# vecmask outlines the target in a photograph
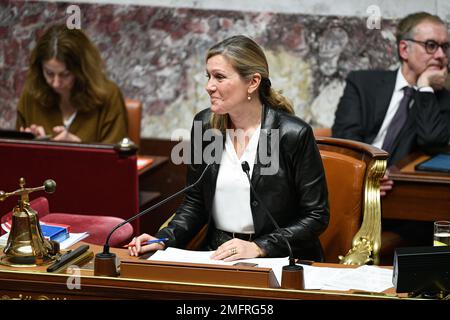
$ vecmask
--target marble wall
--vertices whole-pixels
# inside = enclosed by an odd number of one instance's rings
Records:
[[[332,126],[336,106],[344,86],[344,80],[349,71],[357,69],[391,69],[397,66],[395,39],[395,19],[381,20],[381,29],[368,29],[364,17],[345,17],[262,12],[214,10],[114,4],[97,4],[79,3],[82,17],[81,26],[99,48],[105,61],[108,74],[121,88],[125,96],[141,100],[144,105],[142,137],[170,138],[173,131],[180,128],[190,129],[193,114],[209,106],[209,100],[205,90],[204,56],[207,49],[214,43],[234,34],[245,34],[255,39],[265,50],[269,61],[272,85],[283,92],[295,104],[296,114],[315,126]],[[27,58],[37,38],[48,25],[58,22],[65,22],[68,3],[1,0],[0,8],[0,128],[13,128],[15,123],[15,109],[27,70]]]

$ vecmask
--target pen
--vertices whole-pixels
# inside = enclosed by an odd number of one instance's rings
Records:
[[[154,243],[163,242],[169,240],[168,238],[158,238],[160,239],[155,239],[146,241],[142,243],[141,242],[141,246],[150,244]],[[136,246],[135,245],[131,245],[130,244],[123,246],[123,247],[127,248],[132,246]]]

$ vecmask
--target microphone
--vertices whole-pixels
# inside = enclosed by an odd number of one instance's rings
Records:
[[[250,174],[250,167],[247,161],[243,161],[241,164],[242,169],[246,175],[252,192],[257,201],[260,203],[265,213],[269,218],[287,245],[289,252],[289,265],[283,267],[282,282],[281,287],[288,289],[304,289],[303,267],[295,264],[295,259],[293,255],[292,249],[289,242],[287,238],[282,234],[281,229],[278,224],[262,201],[258,195],[251,181]]]
[[[115,253],[110,253],[109,241],[113,233],[118,229],[124,225],[142,216],[166,203],[179,195],[184,193],[197,185],[202,179],[208,169],[212,163],[208,163],[198,179],[192,184],[186,187],[156,204],[148,208],[124,221],[119,224],[112,229],[108,235],[106,239],[105,243],[103,247],[103,252],[96,254],[95,258],[94,269],[94,275],[99,276],[117,276],[118,274],[117,270],[116,257]]]

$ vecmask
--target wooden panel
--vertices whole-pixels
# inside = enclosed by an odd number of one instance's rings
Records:
[[[269,288],[278,286],[273,271],[269,268],[265,268],[238,266],[227,266],[192,263],[182,263],[158,261],[150,261],[122,260],[121,265],[121,278],[145,279],[150,280],[169,281],[224,285],[232,285]]]
[[[414,171],[414,165],[429,158],[429,156],[417,153],[409,156],[396,165],[389,168],[389,176],[394,182],[393,188],[386,196],[382,198],[382,217],[385,219],[396,219],[425,221],[450,220],[450,174],[444,173]]]
[[[92,262],[80,270],[78,278],[71,274],[57,274],[45,272],[45,267],[29,268],[13,268],[0,265],[0,277],[1,299],[15,298],[20,299],[54,299],[58,300],[69,299],[150,299],[160,300],[175,299],[189,300],[194,299],[289,299],[302,300],[306,299],[315,300],[331,299],[335,300],[386,299],[398,299],[392,289],[380,294],[373,294],[350,291],[344,292],[339,292],[315,290],[296,290],[276,288],[264,288],[252,286],[234,285],[221,285],[217,284],[182,282],[170,280],[166,281],[108,277],[99,277],[93,276]],[[112,248],[111,250],[122,260],[138,261],[138,258],[128,256],[127,250]],[[317,266],[347,268],[352,266],[344,266],[336,264],[313,264]],[[89,245],[95,254],[102,250],[101,246]],[[68,283],[76,284],[73,279],[79,280],[79,287],[69,288]]]

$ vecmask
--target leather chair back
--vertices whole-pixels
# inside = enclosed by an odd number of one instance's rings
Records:
[[[315,137],[331,137],[332,135],[332,133],[331,128],[327,127],[317,127],[319,128],[314,128],[313,131]]]
[[[339,261],[338,256],[346,253],[352,246],[353,237],[359,229],[362,218],[362,196],[364,188],[364,179],[366,167],[365,162],[356,159],[347,155],[332,151],[322,150],[321,155],[326,175],[327,185],[329,193],[330,219],[329,225],[325,232],[320,238],[322,245],[325,249],[325,261],[335,263]]]
[[[326,262],[335,263],[339,262],[339,255],[343,256],[348,253],[349,249],[353,249],[361,234],[357,234],[363,229],[363,237],[368,237],[379,251],[381,220],[379,188],[379,179],[384,172],[387,153],[372,146],[362,143],[348,140],[323,137],[316,137],[321,154],[326,176],[330,211],[330,223],[325,232],[319,237],[324,249]],[[366,214],[367,225],[364,229],[362,223]],[[375,161],[381,161],[381,166],[374,167]]]
[[[142,109],[142,105],[141,101],[134,99],[125,99],[125,103],[127,111],[128,121],[128,136],[135,144],[139,146],[141,141],[140,135],[141,133],[141,127]]]

